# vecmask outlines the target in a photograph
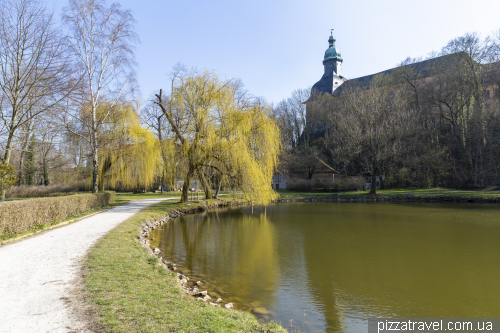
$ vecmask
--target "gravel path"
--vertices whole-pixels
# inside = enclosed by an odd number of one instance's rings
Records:
[[[88,332],[86,323],[80,319],[74,308],[76,300],[73,294],[74,287],[80,272],[81,261],[93,244],[100,238],[122,222],[143,208],[167,199],[163,198],[136,201],[81,220],[77,222],[13,244],[0,247],[0,332]]]

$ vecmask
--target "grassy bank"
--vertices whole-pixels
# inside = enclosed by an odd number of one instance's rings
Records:
[[[472,199],[485,200],[497,199],[500,198],[500,191],[484,190],[463,190],[436,188],[430,189],[377,189],[377,197],[394,198],[404,198],[409,196],[416,198],[451,198],[459,200],[468,200]],[[299,192],[287,190],[280,190],[277,191],[282,199],[305,199],[313,197],[320,198],[330,198],[334,195],[338,195],[341,198],[355,198],[374,197],[366,191],[328,192]]]
[[[190,206],[170,201],[166,201],[146,208],[113,230],[96,244],[89,254],[84,265],[84,280],[86,300],[94,307],[104,331],[121,332],[245,332],[287,332],[274,322],[261,326],[252,314],[214,307],[192,299],[183,292],[178,284],[176,275],[159,266],[155,257],[150,256],[137,240],[138,228],[145,220],[159,218],[174,209],[184,209],[196,207],[197,203],[191,203]]]

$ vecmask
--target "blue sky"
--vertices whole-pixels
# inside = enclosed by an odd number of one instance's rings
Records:
[[[250,1],[208,0],[186,0],[182,1],[158,0],[122,0],[120,5],[131,10],[137,22],[136,29],[142,42],[136,48],[137,72],[143,100],[161,88],[168,90],[167,74],[178,61],[187,66],[214,70],[225,78],[241,78],[251,94],[264,97],[270,102],[277,102],[289,96],[294,89],[310,87],[321,78],[323,71],[322,63],[324,52],[328,47],[329,30],[334,27],[337,47],[342,53],[344,76],[351,78],[372,74],[395,66],[407,57],[425,56],[433,50],[438,51],[451,39],[472,31],[480,32],[484,37],[500,27],[500,0],[424,0],[416,1],[394,0],[301,0],[254,0]],[[49,0],[49,6],[55,8],[57,17],[67,1]]]

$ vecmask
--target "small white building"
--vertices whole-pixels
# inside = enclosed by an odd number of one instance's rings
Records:
[[[379,176],[376,176],[376,189],[380,189],[381,185],[380,179]],[[371,189],[371,178],[372,180],[371,176],[368,180],[368,182],[366,184],[366,190]],[[385,176],[382,176],[382,180],[386,181],[385,180]]]
[[[286,189],[289,178],[289,177],[290,176],[286,175],[275,174],[272,179],[272,186],[274,190],[279,190]]]

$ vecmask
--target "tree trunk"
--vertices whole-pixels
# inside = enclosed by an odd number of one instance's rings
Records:
[[[92,192],[94,193],[98,193],[99,190],[98,185],[98,168],[99,170],[98,161],[98,152],[97,148],[94,148],[93,155],[93,161],[92,188]]]
[[[372,174],[371,185],[370,194],[375,195],[376,195],[376,166],[375,161],[373,161],[372,166]]]
[[[220,180],[217,180],[217,186],[215,194],[213,195],[213,199],[217,199],[218,196],[220,191],[221,185],[221,184]]]
[[[160,193],[163,194],[164,182],[165,177],[165,173],[163,169],[160,183]]]
[[[18,174],[19,180],[19,185],[23,185],[24,183],[24,179],[23,181],[24,175],[24,171],[23,173],[24,167],[24,156],[28,143],[30,135],[30,132],[28,132],[23,141],[23,142],[20,154],[20,158]]]
[[[376,195],[376,176],[377,175],[373,174],[371,180],[371,185],[370,194],[375,195]]]
[[[459,131],[455,121],[452,121],[452,128],[455,136],[459,144],[460,148],[461,151],[465,160],[466,166],[468,171],[471,172],[472,170],[472,163],[469,155],[466,148]]]
[[[50,183],[48,175],[48,170],[47,165],[45,160],[44,159],[43,166],[43,184],[44,186],[48,186]]]
[[[160,188],[160,193],[163,194],[163,191],[165,179],[165,170],[166,160],[164,152],[163,142],[161,129],[161,122],[159,119],[162,117],[158,118],[158,135],[161,151],[162,160],[163,162],[162,173],[160,181],[160,185],[161,189]]]
[[[4,158],[3,159],[3,163],[8,164],[9,164],[11,156],[12,148],[13,137],[14,137],[13,133],[9,133],[9,134],[5,150]]]
[[[182,190],[181,201],[179,202],[183,203],[187,203],[189,200],[189,189],[191,181],[194,171],[191,166],[189,169],[186,175]]]
[[[19,185],[23,185],[24,181],[23,178],[24,160],[24,150],[26,149],[26,145],[23,144],[23,145],[22,149],[20,153],[20,157],[18,173],[18,183]]]
[[[212,198],[211,189],[206,180],[202,171],[198,169],[197,173],[203,188],[205,195],[205,199],[207,200]]]

